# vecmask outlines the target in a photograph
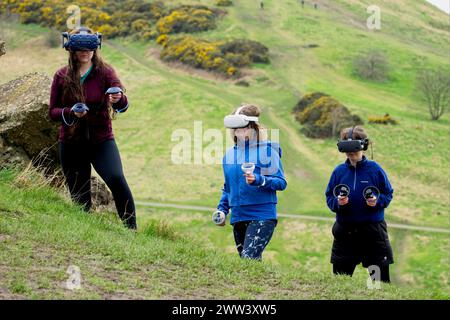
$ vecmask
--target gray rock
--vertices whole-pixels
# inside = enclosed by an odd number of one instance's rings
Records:
[[[57,142],[58,124],[51,121],[48,117],[48,105],[51,80],[47,75],[40,73],[32,73],[11,81],[0,86],[0,155],[0,166],[14,158],[19,159],[19,163],[26,163],[32,159],[36,159],[43,164],[54,167],[58,166],[57,153]]]
[[[98,178],[94,176],[91,179],[91,192],[93,207],[94,210],[104,210],[115,211],[114,200],[112,195],[105,183]]]
[[[57,146],[59,123],[50,120],[48,114],[51,80],[47,75],[40,73],[31,73],[4,84],[0,85],[0,168],[12,165],[22,167],[32,161],[43,168],[45,173],[50,175],[60,168]],[[104,183],[96,178],[92,178],[92,197],[94,207],[109,207],[113,202],[113,197]]]

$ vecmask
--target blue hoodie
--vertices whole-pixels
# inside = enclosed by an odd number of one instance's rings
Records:
[[[223,159],[223,169],[225,181],[218,209],[228,214],[230,208],[232,212],[230,223],[233,224],[240,221],[276,219],[276,206],[277,200],[276,191],[285,189],[287,185],[284,175],[282,164],[280,159],[282,153],[279,144],[268,141],[252,142],[247,142],[244,144],[237,144],[232,148],[227,151]],[[247,184],[241,165],[245,162],[251,162],[255,163],[255,169],[253,173],[255,176],[255,180],[251,185]]]
[[[325,193],[327,204],[331,211],[336,212],[336,218],[338,222],[378,222],[384,220],[384,209],[387,208],[393,196],[393,190],[386,174],[379,164],[374,161],[369,160],[363,155],[363,159],[357,163],[356,167],[351,166],[349,159],[335,168],[331,176]],[[333,192],[334,188],[340,184],[345,184],[350,188],[349,201],[346,205],[340,206]],[[368,206],[364,197],[363,192],[366,187],[372,187],[375,186],[380,191],[375,208]]]

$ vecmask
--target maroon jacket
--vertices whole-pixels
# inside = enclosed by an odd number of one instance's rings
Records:
[[[97,144],[114,138],[112,130],[111,120],[108,113],[108,98],[105,94],[106,90],[111,87],[122,87],[121,83],[116,74],[113,68],[110,67],[102,72],[93,68],[85,80],[83,85],[86,100],[85,103],[90,109],[84,117],[78,119],[71,111],[71,107],[76,103],[81,101],[74,101],[63,95],[64,79],[68,68],[67,66],[60,69],[55,73],[51,89],[49,108],[49,116],[52,120],[61,122],[59,137],[59,141],[65,143],[86,143]],[[127,97],[123,94],[121,99],[112,107],[116,109],[125,109],[121,112],[125,112],[128,105]],[[66,125],[63,120],[62,113],[64,113],[64,119],[68,124],[75,123],[71,126]]]

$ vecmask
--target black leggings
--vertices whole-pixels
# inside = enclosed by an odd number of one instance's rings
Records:
[[[353,264],[340,264],[334,263],[333,266],[333,273],[336,274],[352,276],[357,265]],[[389,269],[389,265],[377,265],[380,269],[380,281],[388,283],[390,282]]]
[[[132,195],[123,173],[122,165],[118,149],[114,140],[108,140],[98,144],[93,145],[87,144],[73,144],[59,143],[60,158],[64,175],[73,201],[83,206],[84,211],[89,211],[92,205],[91,196],[91,164],[112,192],[117,210],[119,216],[128,228],[133,229],[137,229],[136,220],[135,207]]]

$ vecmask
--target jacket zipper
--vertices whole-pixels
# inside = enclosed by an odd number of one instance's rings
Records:
[[[354,173],[354,185],[353,189],[355,192],[356,186],[356,168],[355,166]]]

